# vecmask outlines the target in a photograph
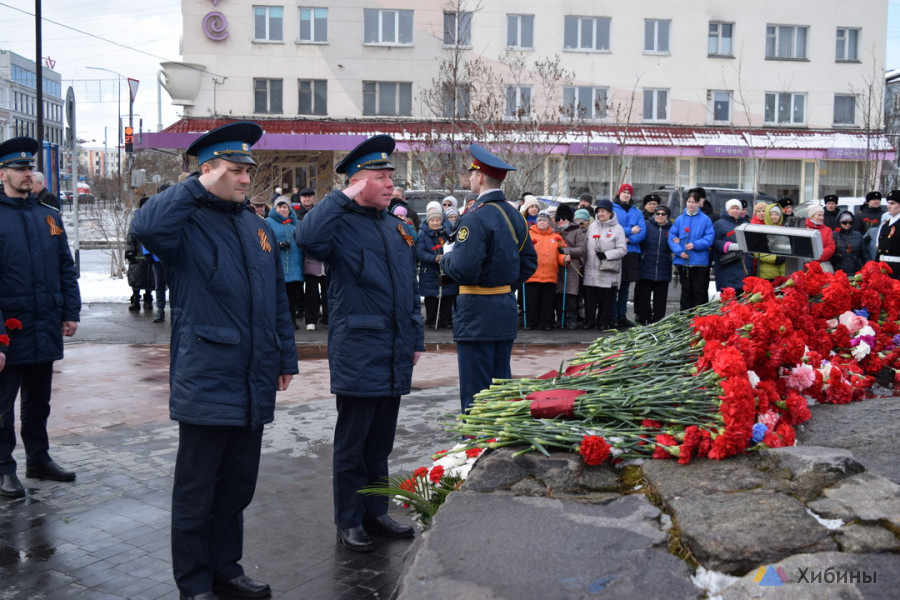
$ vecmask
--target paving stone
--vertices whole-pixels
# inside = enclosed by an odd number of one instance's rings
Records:
[[[845,600],[856,599],[879,600],[895,600],[900,583],[900,562],[895,554],[855,554],[834,552],[797,554],[771,564],[774,568],[782,567],[790,582],[779,586],[762,586],[754,580],[756,568],[717,595],[723,600],[754,600],[758,599],[787,600]],[[801,570],[805,570],[805,576],[808,581],[815,573],[821,574],[832,566],[834,572],[843,572],[864,573],[875,576],[876,581],[872,583],[808,583],[800,581]]]
[[[669,501],[675,522],[684,542],[702,565],[708,569],[741,576],[760,564],[770,563],[800,552],[823,552],[837,549],[828,530],[809,515],[801,502],[785,494],[768,490],[751,490],[740,493],[721,493],[676,497]]]
[[[878,474],[866,472],[845,479],[838,484],[823,491],[823,497],[809,503],[809,508],[822,517],[847,521],[855,519],[866,521],[887,521],[896,529],[900,529],[900,485]]]
[[[836,533],[834,538],[840,550],[844,552],[853,553],[878,552],[900,552],[900,539],[891,531],[882,527],[858,524],[851,524],[840,528]]]
[[[606,596],[619,598],[658,597],[686,598],[697,597],[698,591],[689,580],[690,571],[687,564],[666,552],[667,535],[658,526],[659,511],[640,495],[625,496],[614,502],[601,506],[584,504],[564,499],[513,497],[506,495],[460,492],[450,496],[435,518],[432,528],[422,535],[410,564],[403,576],[397,600],[418,600],[424,598],[453,598],[457,600],[579,598]]]
[[[759,470],[749,456],[737,456],[724,460],[712,460],[698,459],[684,466],[673,460],[650,460],[643,463],[641,468],[646,481],[661,498],[667,502],[677,498],[691,497],[700,495],[732,493],[760,488],[770,483],[772,476]]]

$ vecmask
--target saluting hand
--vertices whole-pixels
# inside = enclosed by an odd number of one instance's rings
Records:
[[[228,168],[229,162],[225,160],[220,160],[216,168],[201,174],[198,179],[201,184],[209,191],[222,177]]]
[[[363,190],[366,186],[368,179],[360,179],[360,180],[344,189],[342,193],[352,200],[356,198]]]

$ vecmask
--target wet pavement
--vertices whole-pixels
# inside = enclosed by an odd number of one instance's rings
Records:
[[[24,479],[24,454],[20,445],[14,452],[28,497],[16,500],[0,498],[0,600],[81,598],[94,599],[137,599],[178,598],[171,574],[169,539],[171,482],[177,443],[177,425],[168,419],[168,324],[151,324],[151,312],[129,313],[122,304],[86,305],[77,337],[66,345],[66,358],[55,365],[50,430],[52,455],[62,466],[78,471],[74,484]],[[333,396],[328,392],[327,331],[321,326],[316,332],[297,331],[301,373],[278,399],[275,422],[266,428],[258,485],[254,500],[245,514],[244,568],[249,576],[271,582],[274,598],[323,600],[390,597],[400,576],[409,541],[376,539],[377,549],[368,555],[347,551],[336,542],[331,503],[331,442],[335,416]],[[414,371],[414,392],[403,400],[391,470],[408,471],[425,464],[432,453],[453,443],[442,427],[459,408],[456,357],[449,329],[427,333],[428,350]],[[594,331],[521,332],[513,357],[513,376],[533,376],[554,368],[594,339]],[[397,520],[406,520],[399,509],[393,508]]]

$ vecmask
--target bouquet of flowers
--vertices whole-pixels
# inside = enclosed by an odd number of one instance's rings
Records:
[[[814,262],[777,287],[755,276],[745,279],[742,297],[727,289],[719,302],[672,315],[655,324],[637,328],[595,341],[585,352],[568,361],[570,365],[535,379],[499,380],[478,395],[467,413],[459,416],[451,431],[471,438],[458,451],[482,447],[523,446],[522,452],[537,450],[546,454],[550,448],[581,452],[587,464],[600,464],[610,456],[614,462],[629,458],[676,458],[684,465],[696,456],[720,459],[753,449],[794,445],[794,427],[810,418],[808,404],[818,402],[843,403],[862,399],[879,374],[888,374],[900,382],[900,283],[882,271],[883,264],[871,262],[850,279],[842,272],[826,273]]]
[[[395,475],[383,484],[367,486],[360,492],[369,495],[387,495],[398,505],[407,510],[415,523],[423,530],[429,526],[432,518],[449,493],[460,488],[478,457],[484,452],[484,448],[465,448],[460,443],[449,450],[441,450],[432,456],[433,463],[431,467],[419,467],[411,475]]]

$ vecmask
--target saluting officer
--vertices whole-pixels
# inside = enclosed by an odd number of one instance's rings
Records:
[[[337,419],[334,436],[333,465],[334,519],[341,544],[352,551],[369,552],[375,547],[370,534],[394,538],[413,538],[413,527],[394,521],[388,514],[388,497],[359,494],[364,486],[384,482],[388,476],[388,456],[392,452],[401,397],[410,393],[413,368],[425,348],[423,322],[416,280],[416,263],[413,239],[400,219],[386,211],[392,199],[394,166],[389,161],[396,144],[392,137],[378,134],[359,144],[335,167],[337,173],[346,175],[350,185],[343,190],[333,190],[304,217],[295,230],[295,240],[306,254],[326,264],[328,288],[328,351],[331,391],[336,395]]]
[[[891,276],[895,279],[900,279],[900,226],[900,190],[892,190],[887,197],[887,216],[881,223],[878,232],[877,260],[888,263],[893,272]]]
[[[471,403],[475,394],[489,386],[493,378],[511,378],[510,360],[512,347],[517,334],[517,303],[512,290],[517,288],[533,274],[537,266],[537,258],[525,220],[507,201],[500,187],[507,173],[516,169],[475,143],[469,149],[473,159],[469,169],[471,191],[479,195],[473,206],[460,219],[454,244],[449,253],[445,253],[441,263],[446,275],[460,284],[453,316],[453,329],[458,357],[461,406],[463,413]]]
[[[254,598],[270,596],[270,585],[248,578],[239,562],[243,552],[243,512],[253,497],[257,479],[264,425],[273,421],[277,391],[285,390],[298,369],[294,333],[278,246],[270,226],[251,209],[245,197],[255,163],[249,148],[262,136],[262,127],[249,121],[224,125],[199,138],[185,152],[197,158],[201,172],[150,198],[134,216],[132,231],[145,247],[161,259],[171,291],[172,318],[169,416],[179,422],[179,441],[174,474],[171,535],[173,572],[182,599],[213,599],[217,591],[229,597]]]

